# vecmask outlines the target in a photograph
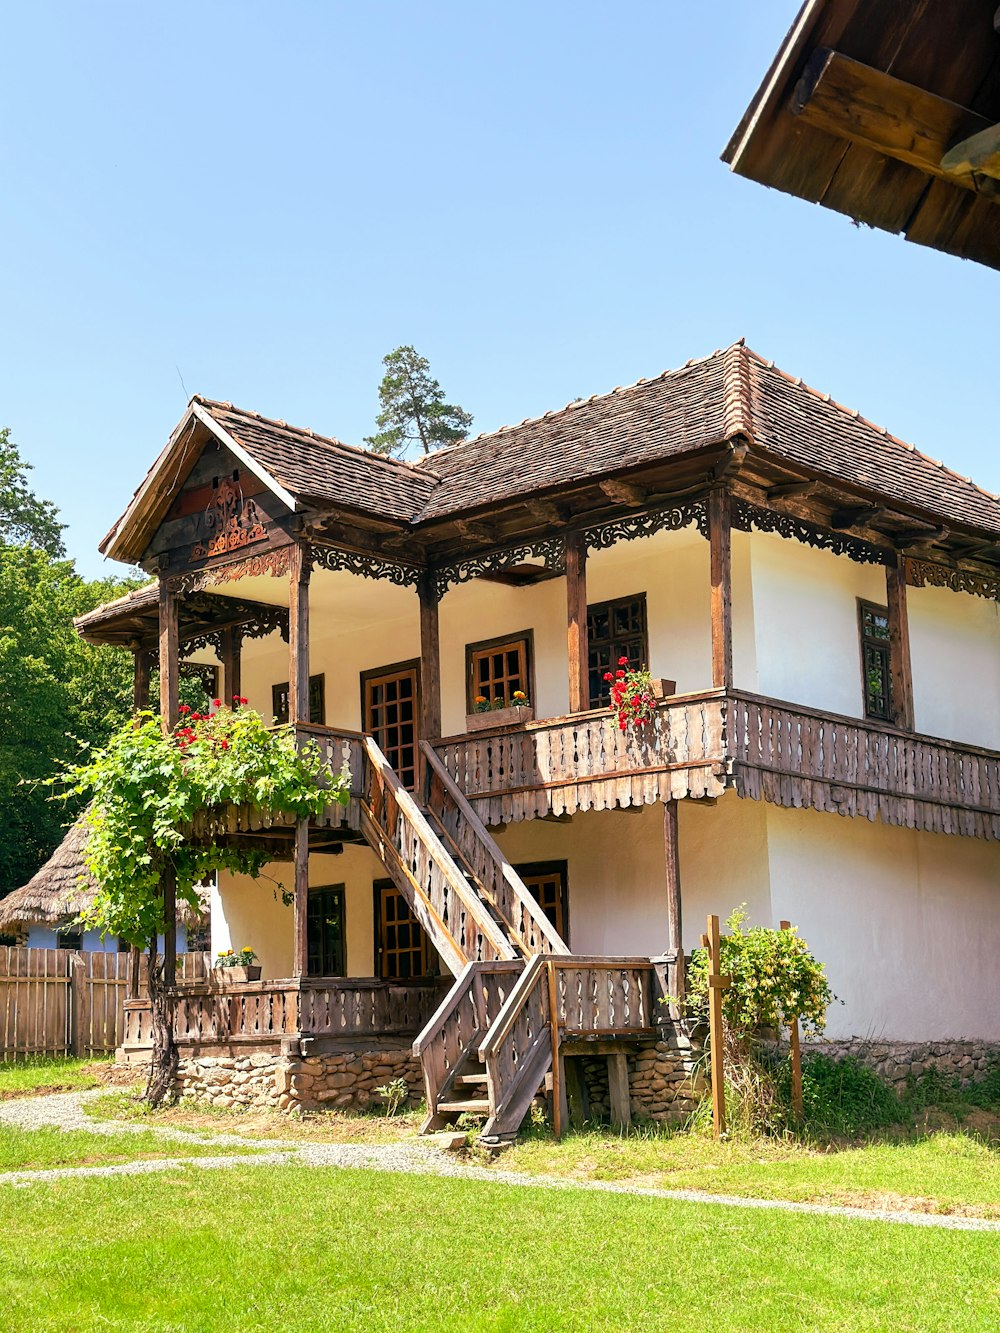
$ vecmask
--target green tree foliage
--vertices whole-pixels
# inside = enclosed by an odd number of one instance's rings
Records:
[[[67,820],[77,813],[78,804],[67,809],[51,802],[45,790],[30,784],[49,777],[57,766],[79,754],[79,741],[99,744],[130,715],[132,700],[132,655],[110,647],[97,648],[84,644],[73,629],[72,619],[136,585],[137,580],[84,580],[75,572],[72,562],[56,558],[34,545],[0,545],[0,896],[28,880],[60,842]]]
[[[65,526],[58,521],[56,508],[51,502],[39,499],[27,484],[27,473],[32,466],[22,460],[17,445],[11,440],[9,428],[0,428],[0,547],[11,545],[30,545],[44,551],[52,557],[64,557],[65,551],[61,534]]]
[[[425,454],[436,446],[451,444],[466,439],[474,417],[459,406],[445,402],[439,382],[430,376],[429,362],[412,347],[404,344],[383,357],[385,373],[379,387],[380,412],[377,418],[378,433],[364,440],[374,451],[389,455],[401,454],[412,444],[419,443]]]

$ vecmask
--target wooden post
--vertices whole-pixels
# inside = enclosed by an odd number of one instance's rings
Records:
[[[561,1138],[564,1126],[563,1105],[565,1097],[565,1085],[560,1050],[558,999],[558,992],[555,963],[550,958],[546,963],[549,1005],[550,1030],[552,1053],[552,1106],[554,1135],[557,1140]]]
[[[615,1128],[625,1129],[631,1125],[631,1111],[627,1056],[624,1052],[615,1052],[607,1056],[611,1123]]]
[[[567,585],[567,624],[569,707],[571,714],[589,709],[589,651],[588,647],[586,570],[587,554],[586,542],[583,533],[567,534],[565,545],[565,565]]]
[[[149,708],[150,702],[150,692],[151,656],[148,650],[141,648],[133,649],[134,663],[133,711],[137,713]]]
[[[886,567],[887,602],[890,642],[891,702],[894,725],[908,731],[914,730],[914,713],[905,567],[905,557],[897,554]]]
[[[162,573],[159,583],[159,652],[160,712],[164,730],[169,731],[176,725],[179,715],[179,649],[178,604],[176,596],[170,589],[168,577]]]
[[[792,1097],[793,1112],[800,1124],[804,1117],[804,1110],[799,1026],[797,1016],[794,1016],[789,1026],[791,1069]],[[780,930],[787,931],[791,929],[790,922],[783,919],[780,923]]]
[[[293,976],[297,978],[305,977],[308,973],[308,892],[309,888],[308,845],[309,819],[302,819],[297,822],[295,830],[294,859],[294,923]]]
[[[729,987],[730,979],[721,974],[720,964],[721,948],[719,915],[707,916],[708,933],[702,939],[703,946],[708,950],[708,971],[709,1031],[714,1134],[719,1139],[726,1131],[724,1041],[722,1006],[722,990]]]
[[[78,954],[74,954],[69,960],[71,972],[72,1038],[72,1054],[81,1058],[89,1053],[89,1020],[87,974],[87,962]]]
[[[418,588],[420,611],[420,694],[421,700],[420,737],[430,742],[440,737],[442,724],[439,624],[439,598],[430,575],[421,578]]]
[[[221,631],[222,691],[222,700],[225,705],[232,707],[234,702],[242,693],[241,677],[242,633],[238,627],[229,627]]]
[[[165,986],[172,988],[176,983],[176,876],[172,865],[164,870],[161,879],[163,902],[164,932],[164,946],[163,950],[164,964],[163,976]]]
[[[709,523],[711,579],[711,622],[713,685],[718,688],[731,689],[733,682],[731,568],[731,527],[730,498],[727,492],[718,489],[709,495]]]
[[[306,548],[297,542],[293,547],[289,571],[289,723],[309,723],[309,585],[311,565]]]
[[[685,974],[682,929],[682,914],[678,830],[678,808],[676,800],[668,800],[663,802],[664,812],[664,843],[667,925],[667,952],[675,953],[674,983],[673,994],[681,1000],[685,993]]]

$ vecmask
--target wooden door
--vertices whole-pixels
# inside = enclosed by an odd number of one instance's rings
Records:
[[[417,776],[419,732],[419,665],[416,660],[363,673],[361,678],[363,729],[372,735],[400,780],[410,791],[415,789]]]
[[[376,972],[382,979],[395,980],[424,977],[431,974],[430,959],[436,956],[425,933],[402,895],[391,881],[385,880],[374,883],[376,899]]]

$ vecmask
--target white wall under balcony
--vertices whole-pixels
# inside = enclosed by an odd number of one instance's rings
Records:
[[[927,587],[907,589],[916,730],[1000,751],[1000,603],[942,588]]]

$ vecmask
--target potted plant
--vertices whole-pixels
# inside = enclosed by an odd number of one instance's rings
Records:
[[[474,697],[473,704],[473,711],[466,715],[467,731],[471,732],[499,726],[508,726],[533,721],[535,716],[534,709],[525,691],[516,689],[508,698],[502,695],[496,696],[491,700],[481,694]]]
[[[623,733],[636,730],[654,717],[658,702],[674,694],[676,690],[676,682],[660,678],[653,678],[645,667],[635,668],[629,667],[629,659],[623,656],[619,659],[617,669],[605,673],[604,680],[611,685],[611,696],[610,709],[615,716],[618,729]]]
[[[237,951],[230,948],[222,952],[217,956],[214,967],[224,973],[224,979],[229,982],[246,982],[260,980],[262,968],[257,963],[257,956],[252,949],[245,947]]]

